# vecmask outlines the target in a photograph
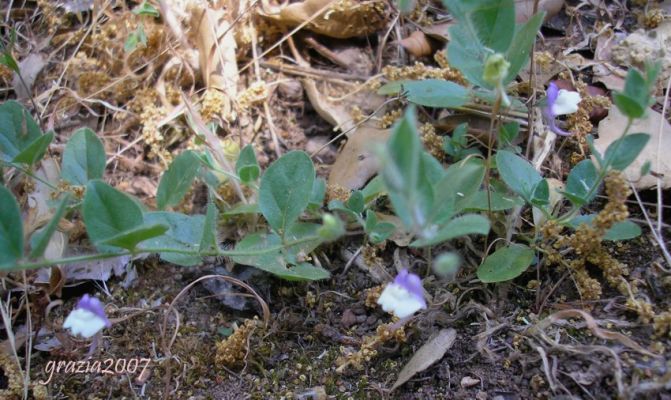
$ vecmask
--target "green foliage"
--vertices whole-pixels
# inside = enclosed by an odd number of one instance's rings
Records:
[[[498,149],[504,149],[513,146],[513,142],[516,140],[519,135],[519,123],[515,122],[510,122],[502,125],[499,131],[498,137]]]
[[[62,178],[71,184],[85,186],[91,179],[102,179],[105,168],[105,152],[103,144],[94,132],[87,128],[77,130],[67,143],[63,154],[61,170],[61,174]]]
[[[650,138],[649,134],[641,133],[635,133],[633,134],[628,134],[611,143],[606,150],[604,157],[604,162],[612,168],[618,170],[623,170],[631,164],[639,155],[646,145]]]
[[[158,18],[160,17],[160,12],[153,6],[146,1],[148,0],[144,0],[141,4],[137,6],[132,10],[133,14],[140,15],[144,15],[153,17]]]
[[[433,245],[460,236],[471,234],[486,234],[489,230],[489,222],[486,218],[476,215],[466,215],[453,219],[454,215],[462,209],[461,198],[467,198],[474,194],[481,185],[484,174],[484,168],[481,161],[473,158],[451,166],[447,171],[443,171],[439,163],[423,150],[416,131],[413,110],[409,109],[405,116],[395,127],[385,149],[381,154],[382,164],[382,176],[395,211],[406,227],[420,237],[412,244],[417,247]]]
[[[130,229],[98,242],[102,245],[117,247],[132,251],[135,251],[138,244],[145,240],[163,235],[169,228],[163,224],[153,224],[151,225],[144,225]]]
[[[270,165],[262,177],[259,192],[259,209],[269,224],[276,232],[283,234],[298,218],[308,206],[315,178],[315,171],[312,162],[307,154],[301,151],[293,151],[284,155]]]
[[[178,155],[172,162],[168,168],[164,173],[158,186],[156,199],[158,208],[162,210],[170,206],[175,206],[180,203],[191,186],[199,171],[201,165],[195,153],[191,150],[187,150]]]
[[[136,30],[130,33],[127,38],[124,44],[124,48],[125,52],[129,53],[135,50],[139,45],[146,46],[147,42],[147,37],[142,24],[138,24]]]
[[[642,234],[641,228],[637,224],[630,220],[625,220],[615,224],[604,234],[604,240],[615,241],[619,241],[632,239],[638,237]],[[582,224],[586,224],[592,227],[592,222],[596,216],[596,214],[591,214],[587,215],[581,215],[574,218],[566,224],[571,228],[576,229]]]
[[[149,225],[154,224],[161,224],[167,226],[168,230],[162,235],[146,240],[140,244],[140,248],[151,249],[169,249],[173,252],[159,252],[160,257],[165,261],[184,266],[193,266],[201,263],[202,257],[199,255],[201,242],[204,236],[205,224],[205,216],[201,215],[195,215],[191,216],[179,213],[159,211],[160,212],[148,212],[144,214],[144,222]]]
[[[497,85],[491,79],[484,79],[486,62],[491,55],[496,53],[505,55],[505,60],[508,64],[507,72],[501,83],[506,84],[512,81],[527,62],[529,53],[536,35],[539,30],[544,17],[544,13],[539,13],[534,16],[522,26],[515,28],[515,5],[513,0],[483,0],[475,1],[462,0],[443,2],[453,16],[457,19],[458,23],[449,29],[450,37],[450,42],[447,49],[449,62],[461,71],[468,80],[474,85],[489,89],[493,89]]]
[[[661,69],[661,62],[646,65],[645,75],[633,68],[629,69],[625,82],[625,86],[623,92],[615,92],[613,95],[613,102],[623,114],[632,119],[640,118],[644,115],[645,111],[651,104],[652,100],[650,95],[656,81],[658,75]]]
[[[250,184],[257,180],[260,174],[260,169],[255,155],[253,145],[246,145],[241,151],[238,159],[236,163],[236,172],[241,181],[246,184]]]
[[[260,269],[271,273],[287,280],[318,280],[330,277],[330,273],[325,269],[303,262],[293,267],[289,267],[282,251],[278,249],[275,251],[261,253],[257,255],[251,255],[243,256],[235,255],[231,257],[236,263],[253,266]],[[272,233],[265,234],[261,233],[247,235],[247,236],[237,243],[235,250],[238,252],[248,251],[246,252],[261,251],[282,246],[282,240],[279,235]]]
[[[599,182],[599,176],[596,168],[591,160],[583,160],[574,167],[570,172],[567,179],[566,188],[563,194],[574,204],[579,207],[589,203],[595,197],[596,193],[595,187]]]
[[[483,283],[493,283],[511,280],[522,274],[527,269],[534,259],[534,250],[522,244],[512,244],[508,246],[500,248],[488,256],[480,266],[477,271],[477,276]]]
[[[11,100],[0,105],[0,159],[10,162],[25,163],[31,165],[35,163],[41,159],[48,145],[53,138],[53,134],[43,135],[41,130],[35,121],[25,108],[18,102]]]
[[[11,192],[0,184],[0,269],[11,269],[23,255],[23,226],[19,207]]]
[[[116,251],[111,247],[105,244],[107,240],[120,237],[142,226],[143,222],[143,214],[139,205],[127,195],[115,189],[101,180],[94,179],[88,182],[82,208],[83,218],[88,235],[91,241],[102,252]]]
[[[409,81],[400,81],[390,82],[378,90],[379,94],[390,94],[403,92],[411,103],[429,107],[442,108],[453,108],[463,106],[470,98],[470,91],[462,86],[451,81],[432,79],[427,80]]]
[[[547,181],[543,179],[539,173],[525,160],[511,152],[504,150],[499,150],[496,155],[496,163],[500,176],[507,186],[522,197],[529,203],[535,205],[542,205],[547,204],[549,196],[549,190]]]

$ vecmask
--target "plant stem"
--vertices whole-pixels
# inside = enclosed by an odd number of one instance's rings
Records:
[[[276,252],[285,248],[317,240],[321,240],[319,236],[310,236],[281,245],[273,246],[262,249],[256,250],[239,251],[233,250],[222,250],[218,248],[214,251],[203,252],[186,250],[171,248],[153,248],[139,249],[135,252],[127,250],[116,253],[102,253],[82,255],[53,260],[45,260],[16,265],[12,267],[4,269],[5,271],[12,270],[19,270],[36,269],[51,266],[57,264],[67,264],[86,261],[112,258],[131,255],[161,253],[174,253],[195,256],[227,256],[231,257],[238,256],[253,256]]]

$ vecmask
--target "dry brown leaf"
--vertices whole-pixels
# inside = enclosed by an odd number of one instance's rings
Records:
[[[431,55],[433,52],[432,47],[427,37],[421,30],[417,30],[399,42],[409,53],[416,57],[421,57]]]
[[[334,163],[330,173],[328,183],[334,187],[338,186],[349,190],[360,189],[377,173],[378,167],[372,149],[372,145],[385,143],[389,136],[390,132],[388,129],[381,129],[365,124],[358,128],[354,134],[349,137],[348,141]]]
[[[206,89],[216,89],[224,93],[228,98],[221,115],[224,119],[228,120],[232,119],[231,110],[231,99],[237,98],[237,88],[239,77],[236,55],[236,43],[234,37],[234,32],[226,18],[226,12],[222,10],[215,10],[211,8],[193,7],[191,14],[191,25],[196,31],[196,38],[199,55],[201,73]]]
[[[650,161],[654,172],[663,175],[661,182],[664,189],[671,187],[671,160],[667,154],[671,148],[671,124],[663,118],[661,114],[649,108],[644,118],[635,120],[629,132],[637,132],[646,133],[651,136],[646,146],[634,162],[624,171],[627,178],[634,182],[634,186],[640,190],[657,186],[657,180],[654,176],[648,175],[641,177],[640,172],[643,165],[646,161]],[[608,117],[601,121],[598,126],[599,137],[594,142],[596,148],[603,154],[609,145],[620,137],[623,129],[627,124],[627,118],[615,107],[611,107]],[[658,153],[660,157],[660,165],[657,164]],[[661,146],[658,144],[661,134]],[[663,124],[660,132],[660,122]]]
[[[337,127],[342,131],[348,131],[354,128],[355,124],[351,117],[347,107],[349,103],[343,102],[331,102],[318,87],[317,82],[311,79],[302,79],[301,81],[310,102],[315,110],[322,118],[335,127]]]
[[[442,358],[455,342],[456,336],[456,330],[451,329],[443,329],[434,337],[428,340],[422,347],[417,350],[413,356],[400,372],[397,380],[390,390],[394,390],[405,383],[416,374],[424,370]]]
[[[525,22],[533,16],[534,4],[535,0],[524,0],[520,1],[516,1],[516,22],[521,23]],[[560,11],[564,5],[565,0],[540,0],[538,8],[539,11],[546,11],[546,20],[550,19]]]
[[[341,39],[362,36],[366,36],[375,32],[383,27],[385,22],[384,2],[379,0],[351,2],[347,7],[343,7],[339,2],[331,0],[304,0],[306,1],[290,4],[280,10],[278,21],[290,27],[295,27],[309,21],[304,27],[308,30],[331,37]],[[321,9],[326,9],[320,13]],[[333,4],[328,7],[329,3]]]
[[[46,57],[40,53],[31,53],[22,60],[19,64],[19,69],[21,72],[21,76],[15,73],[13,76],[12,84],[18,100],[25,100],[31,97],[33,85],[38,75],[46,64]]]

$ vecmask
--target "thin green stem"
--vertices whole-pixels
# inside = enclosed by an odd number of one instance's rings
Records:
[[[310,236],[281,245],[273,246],[262,249],[242,251],[237,250],[222,250],[218,248],[214,251],[203,252],[186,250],[171,248],[145,248],[134,251],[125,250],[117,253],[103,253],[82,255],[53,260],[44,260],[22,264],[18,264],[5,270],[19,270],[36,269],[51,266],[57,264],[67,264],[101,259],[105,259],[131,255],[161,253],[174,253],[195,256],[255,256],[279,251],[285,248],[321,239],[317,236]]]
[[[30,171],[14,163],[5,161],[0,159],[0,163],[5,165],[11,168],[14,168],[28,176],[29,176],[34,179],[37,180],[46,185],[50,188],[55,191],[59,190],[58,188],[47,181],[41,178],[40,178]]]

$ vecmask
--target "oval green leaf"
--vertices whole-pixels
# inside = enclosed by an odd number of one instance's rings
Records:
[[[313,164],[308,155],[301,151],[293,151],[286,154],[271,164],[266,171],[261,180],[259,192],[259,209],[273,229],[279,232],[286,232],[289,226],[295,222],[308,205],[315,177],[315,172]]]
[[[529,266],[533,260],[534,256],[534,250],[524,245],[518,244],[513,244],[508,247],[504,247],[499,249],[487,257],[477,270],[477,275],[480,280],[485,283],[493,283],[511,280],[522,274]]]
[[[73,185],[86,185],[90,180],[102,178],[104,172],[106,159],[104,147],[101,141],[91,129],[83,128],[77,131],[69,140],[64,151],[62,162],[62,178]]]

